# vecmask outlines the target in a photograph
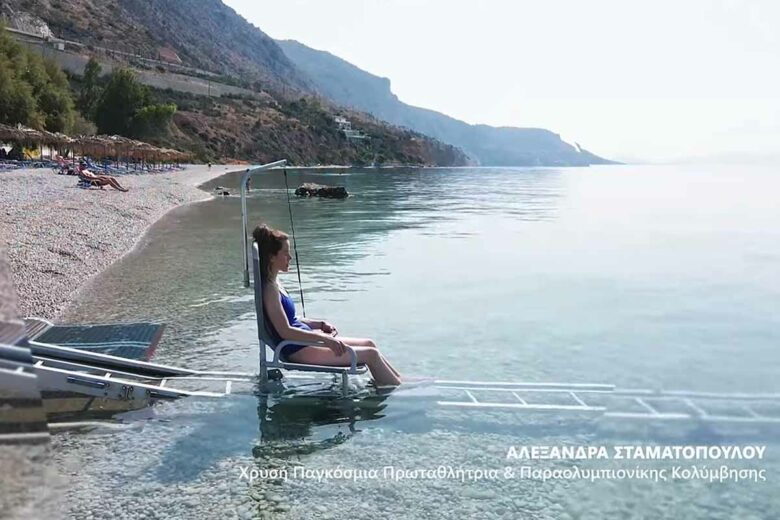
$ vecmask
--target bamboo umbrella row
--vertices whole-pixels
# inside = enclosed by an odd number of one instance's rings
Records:
[[[19,125],[10,125],[0,124],[0,142],[16,142],[26,145],[33,144],[37,145],[56,146],[60,148],[80,149],[85,154],[97,159],[112,158],[121,158],[146,161],[180,161],[191,157],[188,153],[167,148],[157,147],[148,143],[116,135],[78,136],[72,137],[65,134],[33,129]]]
[[[61,145],[71,143],[73,139],[64,134],[60,133],[49,132],[44,130],[37,130],[19,125],[14,126],[10,125],[0,124],[0,142],[18,142],[22,144],[51,145]]]
[[[154,146],[148,143],[116,135],[109,136],[103,135],[95,136],[82,136],[74,138],[74,145],[80,149],[86,154],[97,159],[110,158],[121,158],[148,160],[179,161],[191,157],[188,153],[172,149]]]

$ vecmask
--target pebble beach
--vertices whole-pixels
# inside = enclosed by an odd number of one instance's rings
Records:
[[[104,190],[77,188],[77,177],[58,175],[47,169],[19,170],[0,173],[0,235],[18,297],[18,308],[20,316],[35,316],[54,320],[89,280],[133,248],[151,224],[175,207],[211,198],[210,194],[198,188],[200,184],[229,172],[239,170],[242,166],[222,166],[191,165],[181,170],[163,173],[118,176],[118,181],[130,191],[122,193],[107,186]]]

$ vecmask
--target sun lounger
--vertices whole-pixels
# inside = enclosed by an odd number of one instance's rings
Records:
[[[165,325],[156,323],[107,324],[91,325],[55,325],[39,318],[26,318],[25,322],[29,339],[42,343],[52,344],[81,350],[137,360],[148,360],[152,357],[164,331]]]
[[[77,187],[85,189],[88,189],[92,187],[99,187],[100,185],[98,179],[96,179],[86,176],[79,172],[78,177]]]
[[[62,157],[56,157],[56,163],[52,165],[52,169],[54,173],[61,175],[76,175],[75,164],[66,160]]]
[[[14,170],[19,169],[23,166],[18,162],[20,161],[8,160],[2,160],[4,161],[0,161],[0,170]]]
[[[294,344],[299,345],[306,342],[280,340],[270,324],[265,319],[263,308],[262,286],[260,274],[260,262],[258,246],[253,243],[252,250],[254,282],[254,294],[260,350],[259,362],[260,366],[260,381],[263,385],[267,383],[269,378],[269,369],[281,369],[291,371],[298,371],[313,372],[336,375],[341,377],[341,393],[346,396],[349,389],[349,376],[365,374],[368,366],[356,363],[356,352],[352,349],[348,350],[351,356],[351,366],[337,366],[315,365],[296,363],[286,361],[283,355],[283,351],[286,346]],[[309,345],[321,345],[316,342]]]
[[[89,159],[85,159],[85,163],[88,169],[92,171],[99,172],[104,175],[123,175],[128,173],[127,169],[120,167],[115,167],[111,165],[110,161],[105,160],[98,164]]]

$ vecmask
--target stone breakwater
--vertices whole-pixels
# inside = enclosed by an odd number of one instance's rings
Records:
[[[161,174],[126,175],[118,177],[119,182],[131,191],[123,193],[108,187],[103,190],[76,188],[77,177],[56,175],[50,170],[22,170],[0,173],[0,241],[4,247],[18,297],[19,314],[53,319],[65,308],[85,283],[131,249],[152,223],[177,206],[211,198],[209,194],[197,188],[201,183],[242,167],[213,166],[190,166],[185,169]]]

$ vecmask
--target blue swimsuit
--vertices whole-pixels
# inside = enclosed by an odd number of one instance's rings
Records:
[[[313,330],[308,325],[300,321],[296,315],[295,306],[293,300],[286,294],[280,291],[280,299],[288,322],[290,326],[309,331]],[[286,358],[300,350],[306,347],[306,345],[296,345],[292,344],[283,348],[281,357]]]

